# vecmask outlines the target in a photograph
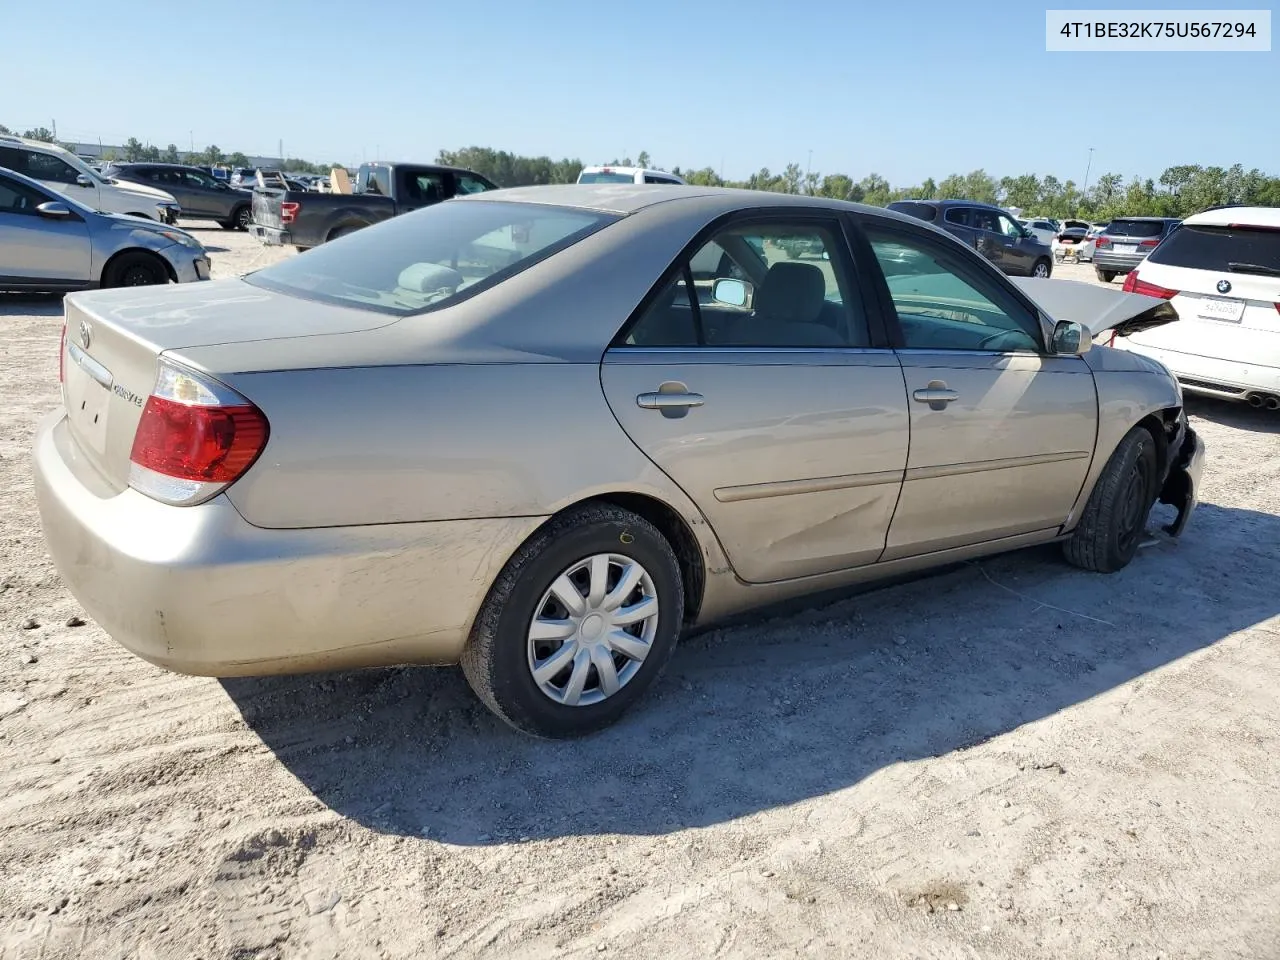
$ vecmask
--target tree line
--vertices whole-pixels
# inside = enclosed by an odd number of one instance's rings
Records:
[[[1185,217],[1210,207],[1234,204],[1280,206],[1280,178],[1237,164],[1231,167],[1184,165],[1169,167],[1158,178],[1126,177],[1118,173],[1103,173],[1086,190],[1072,180],[1030,173],[996,178],[982,169],[950,175],[940,181],[929,178],[919,185],[897,187],[875,172],[856,181],[846,173],[805,172],[798,163],[790,163],[779,173],[764,167],[744,180],[724,180],[713,167],[691,168],[670,167],[669,171],[696,185],[733,187],[784,193],[813,195],[880,206],[902,199],[966,199],[1019,208],[1032,215],[1060,218],[1072,216],[1101,222],[1119,216],[1156,216]],[[574,182],[584,165],[580,160],[522,156],[486,147],[470,147],[455,151],[441,151],[437,162],[469,168],[505,187]],[[630,157],[612,160],[613,165],[654,167],[648,152],[643,152],[633,161]]]
[[[713,167],[691,168],[670,167],[669,171],[696,185],[734,187],[783,193],[814,195],[881,206],[900,199],[966,199],[1019,208],[1032,215],[1060,218],[1072,216],[1101,222],[1119,216],[1187,216],[1210,207],[1237,204],[1280,207],[1280,178],[1237,164],[1230,167],[1183,165],[1168,167],[1157,179],[1106,172],[1086,186],[1032,173],[996,178],[982,169],[897,188],[876,172],[855,181],[849,174],[806,171],[796,162],[777,173],[764,167],[744,180],[726,180]],[[575,182],[584,165],[579,159],[524,156],[486,147],[471,146],[458,150],[440,150],[438,163],[468,168],[505,187]],[[174,143],[162,149],[130,137],[117,157],[112,151],[103,159],[249,166],[248,156],[240,152],[225,153],[214,144],[198,152],[180,151]],[[290,172],[324,174],[343,163],[319,164],[297,158],[286,158],[283,169]],[[655,167],[649,153],[642,151],[634,161],[630,157],[612,160],[613,165]],[[52,132],[43,127],[22,132],[23,137],[55,142]],[[0,134],[12,132],[0,124]]]
[[[176,144],[170,143],[164,149],[152,144],[146,144],[131,136],[120,150],[108,149],[103,152],[101,159],[105,161],[183,163],[204,166],[224,165],[235,168],[251,166],[247,155],[239,151],[226,153],[214,144],[196,152],[180,150]],[[346,167],[346,163],[320,164],[298,158],[285,158],[284,170],[299,173],[326,174],[335,166]],[[52,143],[58,142],[49,128],[39,127],[16,134],[25,138]],[[75,153],[75,144],[62,141],[61,146]],[[15,133],[0,123],[0,135]]]

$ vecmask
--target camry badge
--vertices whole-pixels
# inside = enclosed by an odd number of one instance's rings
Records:
[[[1217,282],[1216,288],[1219,293],[1224,294],[1229,293],[1232,288],[1232,284],[1226,279],[1222,279]]]
[[[92,327],[87,321],[81,321],[79,328],[80,339],[83,348],[87,350],[90,346],[92,338]]]

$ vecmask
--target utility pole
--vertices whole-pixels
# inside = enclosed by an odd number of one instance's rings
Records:
[[[194,147],[194,139],[193,130],[189,130],[189,157],[195,154]]]
[[[53,137],[56,144],[57,141],[57,132],[56,119],[52,119],[52,129]]]
[[[1084,184],[1081,191],[1081,196],[1082,200],[1087,190],[1089,177],[1091,169],[1092,154],[1093,154],[1095,148],[1089,147],[1088,161],[1084,180]],[[1075,212],[1078,214],[1079,210],[1079,203],[1077,203]]]

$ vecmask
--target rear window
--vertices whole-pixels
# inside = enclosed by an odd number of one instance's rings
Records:
[[[1123,236],[1143,238],[1161,237],[1165,226],[1162,221],[1146,220],[1122,220],[1114,220],[1107,228],[1106,233],[1115,236]]]
[[[1280,229],[1255,227],[1188,226],[1183,224],[1149,256],[1151,262],[1173,266],[1221,272],[1249,273],[1267,276],[1280,276]]]
[[[936,218],[937,208],[931,204],[915,202],[900,201],[889,204],[888,209],[914,217],[918,219],[931,222]]]
[[[634,183],[634,175],[614,172],[582,172],[579,177],[577,182],[581,184],[616,183]]]
[[[346,306],[370,309],[402,316],[450,305],[511,277],[618,219],[616,215],[547,205],[461,200],[444,202],[396,217],[246,276],[247,282],[273,291]]]

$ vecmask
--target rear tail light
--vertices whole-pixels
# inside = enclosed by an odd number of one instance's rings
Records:
[[[1096,238],[1095,247],[1098,248],[1105,248],[1111,246],[1112,242],[1110,238],[1104,236],[1100,236]]]
[[[66,345],[66,324],[64,323],[61,331],[58,370],[60,384],[65,382],[65,367]]]
[[[245,473],[265,448],[269,433],[267,418],[255,405],[225,385],[161,359],[156,385],[145,405],[137,427],[131,452],[130,487],[169,505],[191,505],[210,499]]]
[[[1154,247],[1158,245],[1161,240],[1154,238],[1140,241],[1139,246],[1142,247]]]
[[[281,207],[280,218],[282,224],[290,224],[295,221],[299,212],[301,204],[296,201],[282,201],[280,207]]]
[[[1134,270],[1127,275],[1122,288],[1124,292],[1131,293],[1168,300],[1177,295],[1179,291],[1166,288],[1139,279],[1138,271]]]

